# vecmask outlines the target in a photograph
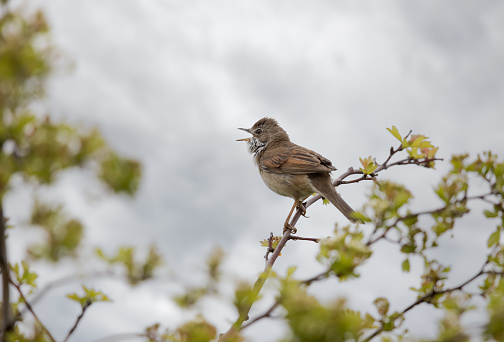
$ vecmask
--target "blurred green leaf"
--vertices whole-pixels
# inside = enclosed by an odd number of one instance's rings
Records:
[[[489,248],[494,246],[498,244],[500,240],[500,237],[501,229],[498,228],[498,229],[491,234],[488,240],[487,244]]]
[[[410,264],[409,259],[405,259],[402,263],[402,270],[405,272],[409,272],[410,270]]]

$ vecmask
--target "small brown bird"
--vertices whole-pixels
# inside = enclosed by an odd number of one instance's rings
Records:
[[[289,224],[289,220],[295,208],[299,208],[304,216],[306,211],[302,202],[313,193],[317,193],[327,199],[352,222],[358,222],[353,216],[354,211],[341,197],[336,191],[331,181],[330,172],[336,169],[328,159],[313,151],[297,145],[291,142],[285,130],[280,127],[275,119],[265,117],[256,122],[251,129],[238,128],[252,134],[252,137],[238,140],[236,141],[246,141],[258,167],[261,176],[265,184],[273,191],[280,195],[293,198],[294,203],[284,225],[284,230],[289,229],[295,233],[296,229]]]

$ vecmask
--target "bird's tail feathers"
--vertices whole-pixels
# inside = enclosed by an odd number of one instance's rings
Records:
[[[313,185],[317,190],[319,194],[330,201],[347,219],[353,223],[363,223],[357,219],[353,216],[355,212],[343,199],[336,191],[328,178],[324,177],[310,177]]]

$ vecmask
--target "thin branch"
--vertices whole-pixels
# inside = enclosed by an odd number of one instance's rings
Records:
[[[274,252],[274,248],[272,246],[273,241],[274,237],[273,232],[270,232],[270,237],[268,239],[268,247],[266,253],[264,257],[267,262],[268,260],[269,254]]]
[[[30,303],[26,298],[21,290],[20,285],[10,280],[10,283],[15,287],[23,301],[28,311],[30,311],[30,312],[37,322],[40,325],[51,341],[55,342],[56,341],[53,337],[49,331],[45,326],[40,320],[34,311]]]
[[[3,206],[1,196],[0,197],[0,269],[2,276],[2,321],[2,341],[6,341],[6,332],[11,330],[13,326],[13,322],[11,318],[10,309],[10,305],[9,282],[10,281],[9,272],[10,272],[8,264],[6,248],[6,236],[5,232],[6,228],[5,220],[3,212]]]
[[[273,312],[280,304],[281,303],[277,300],[268,310],[261,315],[249,321],[241,326],[241,328],[242,330],[254,323],[264,318],[269,318]]]
[[[291,240],[298,240],[311,241],[317,243],[322,239],[320,238],[316,238],[302,237],[294,235],[292,235],[288,238]]]
[[[74,332],[78,325],[80,321],[83,317],[86,311],[92,303],[89,299],[82,307],[82,311],[80,315],[78,316],[74,325],[70,330],[67,335],[64,341],[65,342],[67,342],[73,332]]]
[[[142,333],[121,333],[123,334],[119,334],[113,335],[96,340],[93,342],[106,342],[123,341],[126,339],[131,339],[140,337],[144,337],[149,338],[148,334]]]
[[[300,282],[302,284],[309,285],[313,282],[318,281],[325,279],[329,276],[332,271],[333,270],[329,269],[321,273],[310,278]]]

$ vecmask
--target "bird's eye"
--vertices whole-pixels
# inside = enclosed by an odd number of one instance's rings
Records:
[[[260,129],[256,129],[255,132],[257,134],[261,134],[262,133],[262,129],[258,128]]]

